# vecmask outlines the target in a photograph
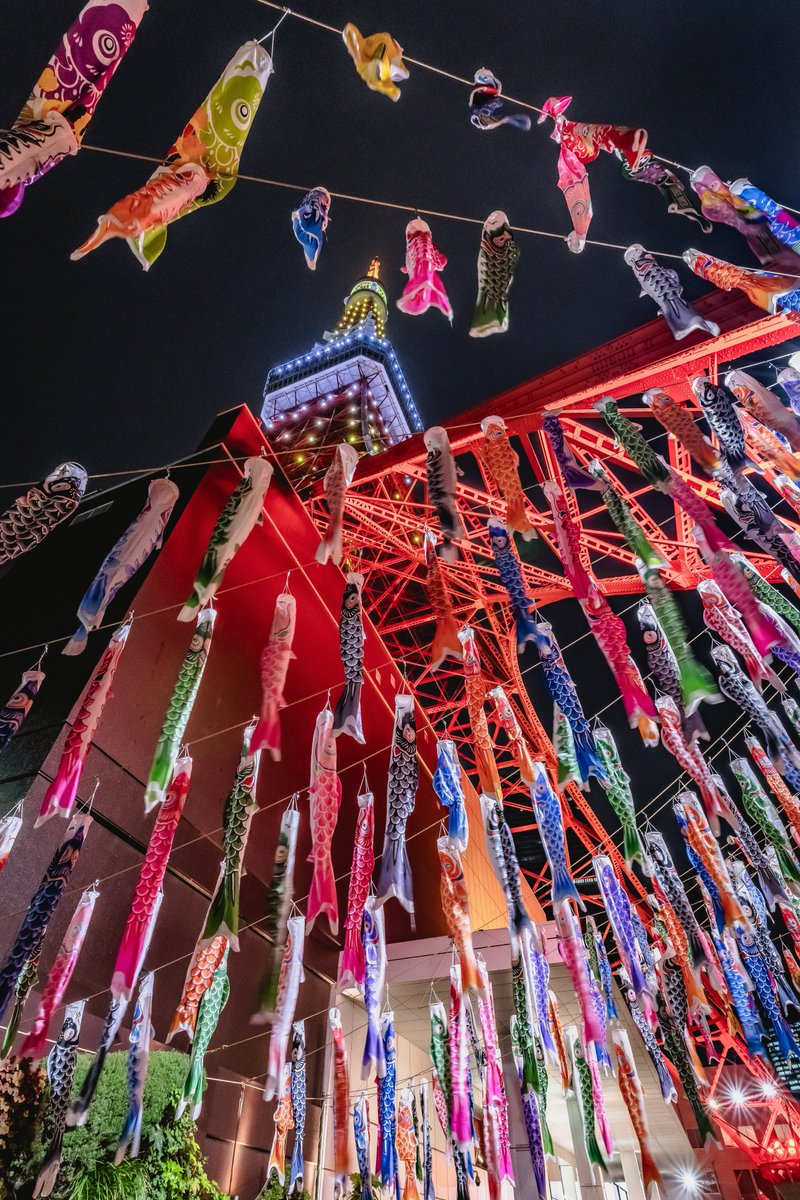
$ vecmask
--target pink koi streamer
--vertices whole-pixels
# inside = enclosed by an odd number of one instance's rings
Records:
[[[85,692],[81,705],[66,739],[56,774],[45,792],[40,812],[35,823],[35,829],[57,814],[68,817],[73,808],[84,764],[105,705],[110,696],[114,676],[131,627],[131,617],[116,629],[93,674]]]
[[[351,985],[363,990],[365,976],[365,959],[361,933],[364,908],[374,867],[374,800],[372,792],[364,791],[358,797],[358,815],[344,929],[345,933],[343,950],[339,971],[339,990]]]
[[[459,1150],[465,1153],[469,1151],[472,1141],[472,1126],[468,1084],[469,1062],[469,1048],[464,997],[462,993],[461,974],[459,966],[452,966],[450,973],[450,1008],[448,1033],[451,1076],[451,1098],[450,1121],[452,1136]]]
[[[330,560],[338,565],[341,561],[342,553],[342,541],[345,495],[352,481],[358,461],[358,454],[350,444],[343,442],[336,447],[333,459],[324,477],[324,487],[329,513],[329,522],[325,536],[316,551],[316,561],[324,565]]]
[[[4,868],[12,851],[19,833],[23,825],[23,818],[18,807],[0,821],[0,872]]]
[[[689,745],[683,736],[681,718],[674,700],[670,697],[660,696],[656,702],[662,725],[662,744],[673,756],[681,767],[697,785],[704,803],[708,820],[715,832],[719,833],[719,818],[723,817],[734,827],[736,823],[735,818],[731,813],[724,797],[719,789],[709,766],[696,742]]]
[[[267,749],[274,761],[281,761],[281,736],[279,710],[285,706],[284,689],[290,661],[295,657],[292,648],[296,622],[296,600],[287,590],[277,597],[269,639],[263,649],[260,662],[262,689],[262,704],[260,717],[251,741],[251,752]]]
[[[583,1029],[583,1041],[586,1046],[593,1042],[601,1046],[604,1044],[603,1030],[593,1003],[588,971],[585,946],[581,937],[569,902],[565,901],[556,910],[555,914],[559,951],[569,973],[579,1005]]]
[[[740,615],[723,594],[715,580],[702,580],[696,587],[702,601],[704,622],[712,631],[717,633],[731,648],[742,656],[748,674],[755,687],[760,691],[763,683],[768,682],[782,693],[785,689],[781,680],[764,661],[756,649]]]
[[[613,1139],[606,1111],[604,1094],[598,1064],[594,1058],[590,1058],[588,1063],[591,1079],[593,1100],[597,1127],[607,1155],[612,1155],[614,1151]]]
[[[286,1060],[288,1046],[300,985],[304,977],[302,960],[306,925],[303,916],[290,917],[287,923],[287,937],[278,985],[278,991],[268,1053],[268,1068],[264,1094],[265,1100],[271,1100],[277,1092]]]
[[[691,530],[703,560],[709,567],[715,580],[724,596],[740,613],[758,653],[767,658],[773,646],[784,641],[783,635],[775,622],[758,602],[746,577],[730,556],[719,549],[710,541],[707,526],[699,524]],[[726,540],[726,545],[735,550],[732,544]]]
[[[409,222],[406,228],[406,264],[401,270],[409,276],[402,295],[396,302],[399,309],[409,315],[422,315],[432,306],[438,308],[452,324],[453,310],[443,283],[438,275],[447,264],[447,258],[434,244],[429,224],[417,216]]]
[[[521,781],[527,786],[534,786],[534,771],[529,748],[525,740],[514,710],[502,686],[496,686],[487,693],[494,706],[493,716],[498,726],[506,735],[515,758]]]
[[[339,1009],[334,1007],[328,1012],[333,1041],[334,1087],[333,1115],[334,1139],[335,1200],[343,1200],[348,1191],[350,1164],[348,1119],[349,1109],[349,1068],[346,1042]]]
[[[503,1083],[502,1060],[499,1048],[492,988],[485,962],[479,957],[478,962],[480,982],[477,1000],[479,1018],[486,1060],[483,1111],[486,1154],[493,1158],[494,1162],[487,1161],[487,1173],[491,1200],[497,1200],[501,1193],[501,1183],[505,1180],[514,1181],[510,1147],[507,1100]]]
[[[112,995],[130,1000],[134,990],[143,958],[143,952],[166,871],[175,836],[185,805],[192,773],[192,759],[187,755],[178,759],[164,802],[160,808],[149,841],[136,886],[130,910],[117,954],[111,985]]]
[[[589,628],[615,679],[621,695],[630,727],[638,730],[646,746],[653,746],[658,744],[657,711],[631,655],[624,623],[613,611],[600,590],[597,582],[580,561],[578,537],[564,494],[556,483],[550,479],[543,487],[553,514],[559,553],[567,577],[585,615]]]
[[[94,885],[83,892],[63,939],[40,999],[38,1011],[32,1027],[22,1045],[20,1052],[20,1058],[41,1059],[45,1053],[49,1029],[53,1014],[60,1006],[76,965],[94,910],[99,893]]]
[[[309,930],[320,913],[327,915],[332,935],[338,933],[338,904],[331,852],[332,842],[341,802],[341,783],[337,774],[336,739],[333,732],[334,718],[330,705],[326,704],[317,718],[312,746],[309,795],[312,848],[308,860],[314,864],[308,899],[306,920]]]

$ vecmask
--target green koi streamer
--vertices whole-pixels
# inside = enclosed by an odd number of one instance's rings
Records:
[[[522,944],[518,942],[516,953],[512,955],[512,985],[514,1009],[517,1019],[517,1034],[522,1060],[522,1077],[521,1081],[523,1092],[536,1092],[538,1081],[538,1069],[536,1061],[529,1007],[529,999],[522,955]]]
[[[569,782],[575,782],[581,789],[585,787],[580,772],[575,747],[574,737],[571,725],[558,705],[554,703],[554,726],[553,743],[557,757],[557,785],[560,790],[564,789]]]
[[[800,610],[787,598],[763,578],[754,565],[743,555],[739,553],[732,553],[731,557],[735,564],[739,567],[757,599],[766,605],[791,625],[800,634]]]
[[[185,1109],[189,1108],[191,1117],[196,1121],[200,1112],[205,1081],[203,1063],[206,1052],[230,993],[230,984],[227,972],[227,961],[228,953],[227,948],[219,966],[215,971],[211,984],[201,999],[188,1070],[174,1119],[179,1119]]]
[[[616,444],[622,447],[652,487],[662,489],[672,481],[666,463],[652,449],[642,434],[638,426],[621,414],[616,403],[610,397],[603,397],[596,402],[594,406],[599,412],[614,435]]]
[[[760,785],[747,761],[743,759],[733,759],[731,763],[731,768],[739,786],[744,810],[747,815],[758,827],[767,841],[774,848],[780,870],[785,879],[794,883],[800,883],[800,868],[791,848],[792,844],[781,819],[765,792]]]
[[[596,1137],[595,1124],[595,1109],[591,1075],[589,1066],[583,1054],[579,1039],[576,1034],[573,1046],[573,1058],[578,1086],[576,1090],[583,1127],[585,1148],[589,1162],[607,1173],[608,1166]]]
[[[38,972],[39,954],[28,960],[23,967],[15,985],[15,1001],[0,1050],[0,1059],[4,1060],[10,1052],[20,1027],[26,1002],[31,990],[38,985]]]
[[[554,1145],[547,1121],[547,1102],[548,1076],[545,1061],[544,1048],[538,1035],[534,1034],[534,1053],[536,1065],[536,1093],[540,1117],[540,1126],[542,1137],[543,1149],[546,1156],[551,1158],[555,1157]]]
[[[647,862],[637,825],[636,814],[630,784],[630,779],[623,767],[612,734],[607,728],[601,727],[594,732],[597,749],[606,772],[607,780],[604,785],[608,800],[620,824],[623,834],[623,853],[628,868],[636,861],[643,865]]]

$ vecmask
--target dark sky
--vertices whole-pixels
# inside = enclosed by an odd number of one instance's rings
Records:
[[[268,366],[301,351],[336,320],[342,297],[375,252],[382,257],[384,279],[393,298],[401,288],[406,214],[335,199],[329,240],[313,275],[291,233],[289,213],[304,188],[311,185],[482,218],[499,206],[515,223],[567,233],[569,218],[555,183],[557,149],[544,128],[478,133],[467,122],[467,89],[414,67],[398,104],[367,90],[335,35],[287,18],[277,36],[275,71],[245,150],[242,171],[299,184],[297,192],[241,182],[223,203],[173,226],[165,253],[146,276],[120,241],[75,264],[68,257],[111,203],[147,180],[150,165],[85,151],[29,190],[19,213],[1,224],[8,390],[2,481],[36,478],[67,457],[79,460],[92,473],[159,464],[192,449],[216,412],[242,400],[257,408]],[[666,2],[563,0],[551,5],[362,0],[303,0],[302,10],[339,26],[352,18],[365,33],[390,28],[409,54],[466,77],[485,64],[501,77],[507,92],[540,104],[548,95],[572,92],[576,117],[647,126],[655,151],[692,166],[709,163],[725,178],[746,174],[784,202],[800,207],[796,119],[790,91],[796,68],[793,3],[777,0],[755,21],[752,7],[720,0]],[[457,412],[654,316],[618,251],[590,247],[576,258],[559,242],[520,234],[522,257],[514,287],[510,333],[477,342],[467,336],[474,297],[478,226],[432,219],[435,240],[451,260],[444,277],[457,316],[453,330],[436,311],[415,319],[393,310],[388,328],[426,424]],[[269,30],[277,15],[252,0],[152,0],[136,41],[99,106],[87,142],[159,156],[164,153],[240,43]],[[604,156],[591,169],[595,238],[676,253],[696,243],[741,263],[750,262],[744,242],[723,228],[704,238],[692,223],[668,215],[657,192],[622,180],[617,163]],[[79,0],[33,0],[5,7],[0,52],[4,123],[11,122],[58,39],[77,11]],[[690,297],[706,287],[680,268]]]

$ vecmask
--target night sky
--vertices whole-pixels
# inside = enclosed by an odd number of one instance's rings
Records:
[[[568,214],[556,185],[557,148],[544,127],[480,134],[467,121],[467,88],[414,67],[398,104],[367,90],[335,35],[288,18],[278,32],[273,76],[244,153],[242,171],[298,184],[296,192],[242,181],[223,203],[173,226],[164,255],[146,276],[122,242],[111,243],[78,264],[68,258],[109,205],[147,180],[151,165],[83,150],[29,190],[20,211],[1,226],[9,389],[1,482],[38,478],[63,459],[78,459],[93,473],[160,464],[193,449],[216,412],[243,401],[257,409],[269,365],[302,351],[336,321],[344,294],[376,253],[391,298],[401,291],[406,213],[334,199],[329,238],[315,275],[308,271],[290,229],[290,210],[309,185],[481,218],[502,207],[514,223],[567,233]],[[379,2],[375,0],[303,0],[303,11],[339,26],[352,19],[367,33],[389,28],[410,55],[469,78],[478,66],[491,66],[509,93],[539,104],[550,94],[573,93],[571,116],[647,126],[653,149],[693,167],[707,162],[727,179],[746,174],[782,201],[800,207],[796,123],[789,90],[797,68],[794,40],[782,34],[796,16],[796,5],[776,0],[755,27],[751,8],[719,1],[643,4],[635,0],[608,5],[564,0],[553,6]],[[512,295],[511,330],[505,336],[476,341],[467,336],[474,297],[479,226],[431,218],[435,240],[451,260],[444,277],[457,316],[452,330],[438,312],[414,319],[392,310],[388,329],[426,424],[457,412],[652,318],[656,309],[639,292],[620,251],[590,247],[574,258],[561,242],[520,234],[522,257]],[[278,15],[252,0],[153,0],[135,43],[99,106],[86,143],[154,155],[163,155],[240,43],[269,30]],[[688,221],[667,214],[657,190],[627,183],[614,160],[603,156],[590,167],[595,213],[591,237],[675,253],[696,244],[743,264],[751,262],[742,239],[720,226],[709,237]],[[4,123],[10,123],[80,3],[76,0],[6,6],[0,52]],[[706,287],[680,267],[689,297]]]

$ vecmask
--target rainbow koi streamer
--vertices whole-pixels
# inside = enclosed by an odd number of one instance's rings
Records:
[[[304,1021],[293,1022],[292,1033],[290,1091],[291,1111],[294,1129],[294,1137],[288,1191],[289,1195],[303,1191],[304,1173],[304,1137],[306,1114],[306,1077],[305,1032]]]
[[[179,613],[178,620],[188,622],[196,618],[199,610],[211,603],[224,577],[227,568],[256,525],[263,523],[263,503],[273,475],[273,467],[264,458],[252,457],[244,461],[242,478],[226,502],[213,529],[206,551],[194,581],[192,593]]]
[[[385,1074],[380,1080],[378,1100],[379,1112],[380,1175],[382,1187],[395,1195],[399,1188],[398,1171],[398,1156],[396,1144],[396,1120],[395,1107],[396,1085],[396,1044],[393,1012],[385,1012],[380,1020],[384,1046]]]
[[[306,923],[302,916],[290,917],[287,923],[287,937],[279,980],[277,996],[268,1052],[268,1069],[263,1098],[270,1100],[275,1096],[286,1059],[300,984],[304,978],[302,961]],[[251,1023],[264,1023],[251,1018]]]
[[[81,258],[108,240],[117,237],[124,238],[144,270],[148,270],[165,248],[169,223],[222,199],[236,183],[242,151],[273,67],[271,57],[258,42],[249,41],[239,48],[202,104],[193,114],[165,158],[144,186],[115,203],[98,221],[98,229],[70,256],[73,260]]]
[[[432,781],[433,788],[440,802],[448,811],[448,836],[452,844],[461,852],[467,851],[469,832],[462,779],[462,771],[454,742],[449,739],[438,739],[437,744],[437,765]]]
[[[373,1200],[371,1171],[370,1170],[369,1121],[369,1111],[366,1093],[362,1092],[353,1109],[353,1127],[356,1155],[360,1179],[359,1186],[359,1200]]]
[[[50,1137],[50,1142],[33,1189],[33,1197],[45,1197],[51,1195],[61,1166],[63,1141],[70,1095],[78,1057],[78,1041],[86,1001],[80,1000],[67,1006],[60,1033],[47,1058],[47,1076],[50,1093],[47,1115]]]
[[[309,929],[321,913],[327,916],[331,932],[335,936],[338,931],[338,901],[331,854],[331,848],[341,802],[341,783],[337,774],[337,753],[334,729],[334,715],[328,702],[317,716],[312,744],[309,793],[309,812],[313,846],[308,861],[313,862],[313,874],[308,898],[306,919]]]
[[[566,499],[558,485],[551,480],[544,484],[544,491],[551,508],[555,524],[560,557],[566,574],[587,621],[588,626],[618,685],[630,727],[638,729],[646,746],[656,745],[658,741],[657,712],[630,653],[624,622],[613,611],[600,590],[596,580],[582,565],[577,530],[569,512]]]
[[[461,973],[459,967],[452,967],[450,973],[449,1053],[451,1080],[450,1121],[452,1134],[455,1145],[465,1156],[469,1151],[473,1137],[471,1110],[469,1095],[469,1049],[466,1020],[466,1012],[462,988]]]
[[[345,682],[344,689],[337,703],[334,715],[334,734],[345,733],[361,744],[366,744],[362,728],[361,697],[364,674],[364,646],[365,636],[363,624],[362,595],[364,576],[356,571],[347,573],[339,624],[340,655],[344,670]]]
[[[329,522],[325,536],[318,547],[315,555],[316,561],[324,565],[330,560],[337,565],[341,562],[344,508],[346,493],[352,481],[358,461],[358,454],[350,443],[343,442],[336,447],[333,458],[324,478],[324,487],[329,514]]]
[[[0,754],[10,742],[18,733],[33,704],[45,678],[45,673],[37,667],[23,672],[19,686],[0,710]]]
[[[0,971],[0,1021],[4,1016],[16,984],[27,963],[38,956],[51,918],[64,892],[75,867],[92,820],[88,813],[80,813],[73,818],[60,845],[56,849],[40,883],[29,904],[26,914]]]
[[[232,787],[227,799],[223,813],[223,842],[224,868],[210,906],[203,938],[209,942],[220,933],[226,937],[232,949],[238,951],[239,908],[240,888],[244,857],[253,815],[257,809],[256,791],[260,761],[260,752],[250,752],[250,741],[256,723],[252,720],[244,732],[242,748]]]
[[[227,972],[228,950],[227,945],[210,985],[204,993],[199,1006],[195,1035],[193,1041],[189,1066],[176,1112],[176,1121],[191,1104],[191,1118],[196,1121],[200,1113],[205,1082],[204,1057],[230,994],[230,984]]]
[[[65,158],[77,154],[89,122],[103,93],[133,41],[138,27],[148,7],[146,0],[89,0],[58,44],[11,129],[4,134],[0,143],[0,218],[12,215],[22,203],[25,189]]]
[[[570,976],[580,1008],[583,1032],[583,1041],[587,1048],[592,1041],[602,1047],[604,1043],[602,1025],[598,1017],[593,1001],[586,951],[578,926],[568,902],[555,909],[555,916],[559,951]]]
[[[110,694],[114,677],[130,631],[132,618],[129,617],[113,634],[85,690],[81,704],[65,740],[60,761],[54,777],[46,791],[34,827],[35,829],[55,815],[69,816],[75,802],[83,768],[104,708]]]
[[[551,899],[554,909],[568,899],[573,899],[583,908],[583,903],[574,884],[567,864],[565,835],[560,798],[550,785],[545,764],[538,761],[532,764],[533,770],[530,788],[531,801],[540,835],[550,867],[551,879]]]
[[[179,488],[167,478],[160,478],[150,482],[147,501],[141,511],[108,553],[78,607],[79,628],[62,652],[66,655],[72,656],[82,653],[88,641],[88,634],[102,625],[107,608],[119,591],[162,544],[165,530],[179,495]]]
[[[78,960],[100,891],[94,885],[83,892],[63,938],[39,1001],[39,1008],[32,1027],[23,1043],[19,1054],[19,1058],[39,1059],[44,1056],[52,1016],[60,1006]]]
[[[21,802],[13,810],[0,820],[0,872],[4,869],[16,841],[17,837],[23,826],[23,818],[21,814]]]
[[[370,791],[364,790],[358,795],[358,813],[347,903],[347,912],[344,927],[344,943],[339,969],[339,987],[342,991],[346,986],[365,987],[365,953],[362,941],[362,922],[374,867],[374,797]]]
[[[284,690],[290,661],[295,657],[292,650],[296,621],[296,600],[287,590],[277,596],[269,638],[262,651],[260,662],[262,693],[262,702],[260,718],[256,726],[251,743],[253,751],[267,749],[273,761],[281,761],[281,736],[279,710],[285,705]]]
[[[267,1167],[267,1180],[271,1178],[274,1171],[277,1175],[280,1186],[284,1186],[286,1170],[286,1146],[288,1134],[293,1129],[293,1121],[291,1103],[291,1063],[286,1063],[283,1068],[277,1106],[273,1115],[275,1129]]]
[[[210,606],[198,613],[195,632],[180,668],[166,714],[149,773],[144,799],[146,813],[163,801],[167,787],[172,776],[183,738],[200,685],[207,661],[216,619],[216,611]]]
[[[375,906],[374,897],[368,897],[364,906],[361,932],[365,968],[364,987],[364,997],[367,1016],[367,1026],[361,1071],[362,1079],[366,1079],[373,1069],[379,1080],[385,1076],[387,1068],[384,1043],[381,1027],[381,1009],[384,994],[387,964],[383,908]]]
[[[376,905],[383,905],[390,897],[396,897],[410,915],[413,929],[414,904],[412,874],[405,841],[407,823],[415,806],[418,780],[417,738],[413,696],[400,693],[395,696],[394,726],[387,785],[386,822],[377,891]]]
[[[486,683],[481,670],[481,662],[474,631],[469,625],[460,629],[458,635],[464,651],[464,685],[466,702],[473,739],[473,746],[481,793],[502,801],[502,790],[484,706]]]
[[[140,871],[126,924],[118,950],[111,983],[111,994],[130,1000],[138,978],[173,844],[189,790],[192,770],[192,760],[187,754],[177,760],[164,803],[159,809]]]
[[[129,1151],[132,1158],[138,1157],[140,1146],[143,1111],[143,1100],[151,1043],[154,1032],[151,1022],[154,972],[150,972],[142,978],[139,989],[130,1032],[127,1065],[128,1110],[114,1158],[115,1165],[119,1165]]]
[[[262,983],[257,1013],[252,1019],[254,1024],[269,1019],[275,1011],[279,977],[287,933],[287,923],[294,890],[294,873],[300,816],[295,795],[282,816],[280,829],[274,855],[272,876],[268,890],[264,928],[271,941],[269,964]]]
[[[399,1159],[403,1162],[405,1170],[402,1200],[420,1200],[416,1177],[417,1138],[415,1133],[413,1109],[414,1099],[412,1089],[404,1088],[400,1093],[397,1112],[397,1150]]]

